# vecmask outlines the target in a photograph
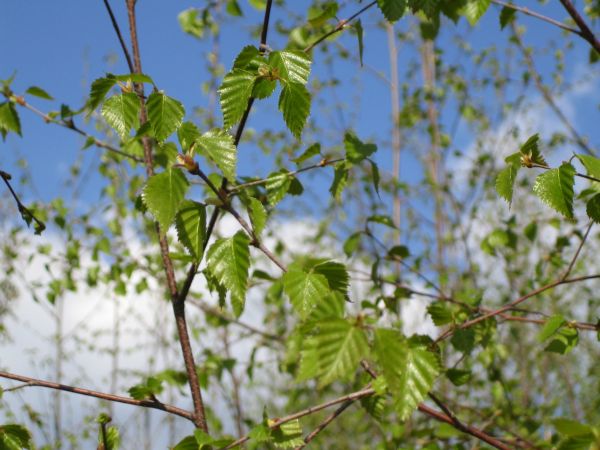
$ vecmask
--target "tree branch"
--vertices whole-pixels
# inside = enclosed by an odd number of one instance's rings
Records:
[[[22,217],[25,222],[29,225],[32,219],[35,223],[34,227],[35,231],[35,234],[41,234],[46,227],[44,222],[39,219],[23,204],[10,183],[12,176],[8,173],[0,169],[0,176],[3,180],[8,188],[15,201],[17,205],[18,210]]]
[[[184,418],[194,422],[194,417],[193,413],[171,405],[165,404],[157,400],[137,400],[130,398],[91,390],[53,382],[33,378],[7,372],[0,371],[0,377],[23,382],[24,384],[17,387],[21,388],[29,386],[34,386],[69,392],[77,394],[96,398],[113,402],[121,403],[148,408],[161,410]],[[13,388],[4,389],[5,393],[11,390],[16,390]]]
[[[519,6],[499,0],[491,0],[492,3],[517,11],[522,13],[536,18],[551,24],[569,32],[576,34],[582,37],[584,36],[578,29],[568,26],[557,20],[548,17],[524,7]]]
[[[132,73],[134,73],[134,67],[127,47],[125,43],[119,26],[114,15],[111,7],[108,0],[103,0],[105,6],[110,17],[112,25],[114,30],[117,35],[119,41],[123,52],[126,59],[129,70]]]
[[[562,4],[572,18],[580,29],[581,31],[581,35],[585,40],[589,42],[592,47],[596,50],[596,52],[600,53],[600,41],[596,37],[574,6],[571,0],[560,0]]]

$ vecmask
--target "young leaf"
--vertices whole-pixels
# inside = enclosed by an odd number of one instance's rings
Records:
[[[598,158],[587,155],[578,154],[577,157],[582,163],[585,167],[587,172],[587,175],[600,180],[600,159]]]
[[[547,163],[541,152],[539,148],[539,134],[536,133],[529,138],[520,148],[521,160],[522,164],[527,167],[532,167],[532,164],[544,165],[545,167]]]
[[[304,444],[302,429],[299,420],[295,419],[296,420],[289,421],[271,429],[271,434],[274,446],[280,448],[295,448]]]
[[[359,58],[360,66],[363,67],[363,54],[364,50],[363,37],[363,29],[362,24],[360,19],[359,19],[354,26],[357,35],[359,52]]]
[[[364,331],[360,328],[343,319],[335,319],[318,323],[318,332],[314,337],[317,344],[315,348],[317,354],[319,386],[323,387],[334,381],[349,379],[354,373],[361,359],[368,355],[368,344]]]
[[[288,128],[295,137],[299,139],[310,112],[310,108],[311,98],[310,94],[304,85],[297,82],[285,83],[279,98],[279,109],[283,114],[284,120]]]
[[[147,75],[139,73],[127,73],[129,74],[119,75],[115,76],[115,79],[122,82],[141,83],[145,83],[154,84],[154,83],[151,77]]]
[[[542,342],[546,340],[556,333],[561,326],[566,322],[563,316],[559,314],[560,315],[555,315],[549,318],[546,322],[543,327],[538,334],[537,337],[538,342]]]
[[[567,163],[563,163],[559,168],[549,170],[537,177],[533,189],[534,193],[544,202],[568,218],[573,218],[573,198],[574,194],[573,190],[575,170],[571,164]]]
[[[377,0],[377,4],[380,9],[385,17],[389,22],[394,22],[401,18],[404,15],[406,7],[406,0]]]
[[[378,196],[379,196],[379,191],[380,175],[378,166],[375,162],[370,159],[368,159],[371,165],[372,178],[373,186]]]
[[[373,154],[377,149],[376,145],[371,143],[365,144],[353,134],[346,132],[344,139],[344,144],[346,151],[346,158],[351,162],[356,164],[367,158]]]
[[[341,293],[346,299],[348,296],[349,276],[345,266],[343,264],[329,260],[324,260],[326,261],[318,262],[313,265],[311,270],[315,273],[323,275],[327,280],[330,289]]]
[[[283,276],[284,290],[289,297],[293,307],[298,313],[302,319],[307,318],[318,302],[330,292],[329,285],[327,279],[324,275],[311,272],[309,273],[297,268],[292,268]]]
[[[490,0],[468,0],[466,4],[463,9],[463,13],[471,25],[474,26],[480,19],[485,13],[489,7],[491,2]]]
[[[562,327],[551,337],[553,338],[543,351],[556,353],[561,354],[566,354],[570,352],[578,343],[579,339],[579,335],[578,330],[574,328]]]
[[[118,133],[122,140],[126,140],[129,136],[131,128],[136,126],[138,120],[138,116],[140,108],[140,102],[138,96],[134,93],[125,93],[118,95],[112,96],[104,102],[101,113],[109,125]]]
[[[274,206],[281,201],[288,191],[291,185],[291,177],[288,170],[282,169],[280,171],[269,175],[266,181],[265,188],[266,186],[268,200],[270,205]]]
[[[31,450],[35,448],[30,431],[24,426],[16,424],[5,424],[0,426],[0,449],[5,450],[17,450],[26,449]]]
[[[222,172],[227,179],[232,180],[236,180],[236,172],[237,150],[233,142],[232,136],[220,129],[214,129],[205,133],[200,137],[196,139],[196,151],[212,160]]]
[[[220,284],[224,286],[231,294],[231,299],[234,312],[238,317],[243,312],[245,297],[248,286],[248,272],[250,265],[250,260],[249,247],[250,239],[243,231],[239,231],[231,238],[220,239],[213,243],[207,253],[207,268]]]
[[[267,217],[267,213],[263,205],[260,201],[253,197],[251,197],[249,201],[249,206],[248,210],[251,222],[253,226],[254,233],[259,236],[262,232],[266,223]]]
[[[235,59],[233,65],[233,69],[248,69],[253,70],[257,69],[260,64],[263,60],[260,59],[260,54],[259,49],[254,46],[249,45],[243,48]]]
[[[512,8],[507,7],[503,7],[500,13],[499,20],[501,29],[504,29],[506,26],[514,21],[516,17],[516,10]]]
[[[434,302],[427,307],[427,311],[436,326],[441,326],[453,322],[453,316],[452,311],[448,309],[444,302]]]
[[[254,82],[256,75],[247,71],[239,69],[234,69],[225,76],[221,85],[218,90],[220,97],[220,103],[223,114],[224,124],[224,128],[228,129],[237,123],[242,117],[252,93]]]
[[[3,138],[11,131],[21,135],[21,126],[19,117],[17,112],[12,102],[5,102],[0,105],[0,134],[2,134]]]
[[[44,99],[49,100],[53,100],[53,97],[49,94],[43,89],[37,86],[30,86],[25,92],[28,94]]]
[[[351,257],[359,246],[362,232],[356,232],[349,236],[344,243],[343,248],[344,252],[347,257]]]
[[[396,227],[391,218],[392,217],[381,215],[374,215],[367,218],[367,223],[372,222],[378,223],[387,226],[391,228],[396,228]]]
[[[259,99],[263,99],[267,98],[271,96],[275,89],[277,84],[275,80],[268,80],[270,79],[260,77],[256,80],[252,90],[252,97]]]
[[[378,363],[381,367],[389,388],[394,400],[396,408],[401,420],[406,420],[431,389],[436,378],[440,372],[440,368],[437,356],[421,346],[411,346],[408,341],[402,339],[401,334],[396,330],[377,328],[375,332],[374,348]]]
[[[166,95],[160,91],[152,93],[148,98],[146,104],[148,112],[148,117],[151,123],[155,138],[161,142],[171,135],[181,125],[185,112],[183,105],[178,101]]]
[[[309,80],[311,61],[309,56],[305,53],[301,51],[274,51],[269,56],[269,65],[276,69],[280,78],[281,79],[288,83],[298,83],[304,86]]]
[[[331,186],[329,190],[335,200],[338,201],[341,199],[341,195],[348,182],[348,169],[346,163],[343,161],[336,164],[334,171],[334,178]]]
[[[183,200],[176,217],[176,228],[179,241],[183,244],[190,253],[196,263],[200,262],[203,255],[204,243],[206,236],[206,213],[205,206],[199,203],[189,200]]]
[[[184,198],[186,192],[189,187],[189,183],[181,170],[176,168],[171,168],[163,172],[155,175],[148,179],[142,193],[142,198],[146,206],[160,225],[162,232],[166,232],[175,217],[180,205]]]
[[[96,79],[91,85],[90,96],[87,105],[90,114],[94,110],[101,104],[108,93],[117,81],[115,76],[108,73],[106,77]]]
[[[586,212],[589,218],[596,223],[600,223],[600,194],[596,194],[587,202],[586,207]]]
[[[505,161],[507,162],[508,166],[501,171],[497,176],[495,185],[497,193],[508,202],[510,207],[512,201],[514,184],[516,179],[517,174],[521,166],[520,163],[520,153],[515,153],[506,158]]]
[[[472,376],[472,372],[468,370],[464,370],[451,368],[446,371],[446,377],[456,386],[460,386],[465,384],[469,382]]]
[[[201,134],[197,126],[191,122],[184,122],[177,131],[178,140],[183,151],[187,152]]]
[[[320,154],[321,150],[321,146],[320,143],[315,143],[311,145],[300,155],[300,156],[291,160],[296,164],[300,164],[305,161],[318,154]]]

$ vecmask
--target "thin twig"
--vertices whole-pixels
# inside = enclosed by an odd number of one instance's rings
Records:
[[[41,234],[46,227],[44,222],[43,222],[35,216],[31,210],[30,210],[23,204],[10,183],[12,176],[8,173],[0,169],[0,176],[3,180],[8,188],[16,203],[19,212],[27,224],[29,225],[31,220],[35,221],[36,226],[34,226],[36,234]]]
[[[551,24],[565,30],[583,37],[583,35],[581,31],[575,28],[567,26],[561,22],[531,10],[525,7],[519,6],[499,0],[491,0],[492,3],[517,11],[522,13],[536,18]]]
[[[187,419],[193,421],[193,413],[171,405],[165,404],[157,400],[137,400],[130,398],[91,390],[53,382],[37,379],[7,372],[0,371],[0,377],[23,382],[27,384],[18,387],[34,386],[69,392],[101,399],[104,400],[138,406],[161,410]],[[6,392],[12,388],[3,390]]]
[[[324,429],[334,420],[346,410],[350,406],[356,401],[352,399],[346,401],[325,419],[310,433],[306,436],[304,440],[304,444],[296,447],[295,450],[302,450]]]
[[[128,65],[129,71],[134,74],[134,67],[127,47],[125,43],[119,26],[114,15],[111,7],[108,0],[103,0],[105,6],[110,17],[112,25],[116,33]]]
[[[567,269],[561,279],[564,281],[570,274],[585,243],[592,228],[594,222],[590,221],[586,231]]]
[[[377,3],[377,1],[373,1],[368,4],[355,13],[347,19],[339,21],[337,25],[331,30],[320,37],[315,41],[304,49],[304,53],[309,53],[312,49],[325,40],[329,37],[341,31],[351,22],[363,13],[369,9]]]
[[[585,40],[589,42],[592,47],[596,50],[596,52],[600,53],[600,42],[576,9],[571,0],[560,0],[564,7],[575,22],[581,30],[581,35]]]

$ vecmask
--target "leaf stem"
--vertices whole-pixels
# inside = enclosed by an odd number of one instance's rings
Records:
[[[23,204],[10,183],[12,176],[8,173],[0,169],[0,176],[3,180],[8,188],[15,201],[17,205],[18,210],[21,214],[23,218],[29,226],[29,221],[25,218],[30,218],[36,222],[35,230],[36,234],[40,234],[46,227],[44,223],[40,220]]]

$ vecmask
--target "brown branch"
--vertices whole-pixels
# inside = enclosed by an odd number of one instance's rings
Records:
[[[29,225],[32,219],[35,223],[35,227],[34,225],[36,235],[37,234],[41,234],[46,227],[44,222],[37,218],[30,209],[29,209],[23,204],[11,185],[10,181],[12,177],[10,174],[0,169],[0,176],[3,180],[8,188],[15,201],[17,205],[18,210],[22,217],[25,222]]]
[[[517,46],[521,52],[531,75],[537,88],[548,105],[554,112],[569,132],[574,140],[585,153],[594,156],[596,153],[587,143],[570,122],[564,113],[557,105],[550,90],[545,86],[539,73],[536,69],[532,58],[529,51],[525,47],[518,31],[514,23],[511,24]]]
[[[302,450],[324,429],[334,420],[346,410],[350,406],[355,402],[355,399],[351,399],[346,401],[325,419],[310,433],[306,436],[304,440],[304,444],[296,447],[295,450]]]
[[[571,0],[560,0],[562,4],[581,31],[581,35],[585,40],[589,42],[596,52],[600,53],[600,41],[596,37],[585,21],[574,6]]]
[[[304,53],[308,53],[318,45],[329,37],[341,31],[351,22],[363,13],[369,9],[377,3],[377,1],[373,1],[368,4],[355,13],[347,19],[339,21],[337,25],[331,30],[320,37],[315,41],[304,49]]]
[[[2,371],[0,371],[0,377],[14,380],[26,383],[17,387],[21,388],[27,386],[34,386],[69,392],[77,394],[114,402],[161,410],[184,418],[194,422],[194,413],[171,405],[165,404],[157,400],[137,400],[130,398],[91,390],[53,382],[33,378]],[[10,388],[3,390],[6,392],[15,388]]]
[[[202,396],[192,348],[187,326],[185,311],[185,299],[179,295],[172,261],[170,257],[167,238],[160,228],[159,224],[155,221],[155,228],[159,241],[160,250],[170,295],[180,344],[185,365],[194,408],[193,420],[195,425],[207,433],[208,429]],[[135,73],[142,74],[141,58],[137,34],[136,14],[135,10],[136,0],[127,0],[127,6],[130,35],[133,52],[133,63]],[[147,178],[154,174],[153,164],[152,145],[149,137],[143,136],[142,141]],[[144,101],[144,91],[143,84],[134,84],[135,90],[140,100],[140,125],[143,126],[147,121],[147,113]],[[190,278],[189,286],[192,280]]]
[[[125,43],[119,26],[114,15],[111,7],[108,0],[103,0],[105,6],[110,17],[112,25],[114,30],[117,35],[119,41],[123,52],[126,59],[129,70],[132,73],[134,73],[134,67],[127,47]]]
[[[592,228],[594,222],[590,221],[586,231],[567,269],[561,279],[563,281],[567,279],[570,274],[585,243]]]
[[[536,18],[551,24],[569,32],[576,34],[582,37],[584,36],[578,29],[570,27],[557,20],[551,18],[531,10],[525,7],[518,6],[513,4],[498,0],[491,0],[492,3],[517,11],[522,13]]]

